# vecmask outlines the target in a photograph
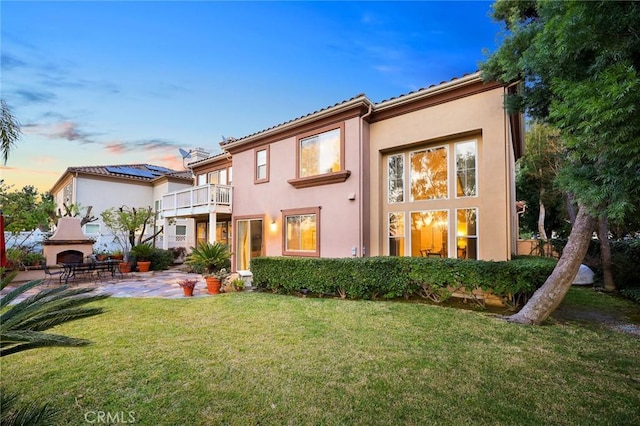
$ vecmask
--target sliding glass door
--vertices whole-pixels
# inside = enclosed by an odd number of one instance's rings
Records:
[[[263,240],[263,221],[260,217],[255,219],[240,219],[236,221],[236,270],[249,270],[251,258],[262,256]]]

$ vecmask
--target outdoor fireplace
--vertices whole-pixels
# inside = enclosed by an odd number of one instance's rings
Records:
[[[92,255],[94,240],[89,239],[84,235],[80,224],[82,219],[74,217],[63,217],[58,220],[57,229],[51,237],[43,242],[43,250],[47,265],[54,265],[59,263],[82,262],[85,257]]]
[[[82,251],[74,250],[68,250],[60,252],[56,256],[56,263],[60,264],[61,263],[82,263],[83,261],[84,255]]]

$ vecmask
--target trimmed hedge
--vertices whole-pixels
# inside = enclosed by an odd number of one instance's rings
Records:
[[[253,285],[258,288],[280,293],[289,294],[303,290],[320,295],[332,295],[353,299],[365,299],[409,297],[415,295],[429,298],[437,302],[450,297],[450,288],[463,290],[469,294],[478,288],[503,298],[507,302],[516,302],[526,297],[542,285],[555,266],[556,259],[533,257],[519,257],[513,260],[500,262],[454,259],[436,259],[413,257],[326,258],[266,257],[252,258]]]

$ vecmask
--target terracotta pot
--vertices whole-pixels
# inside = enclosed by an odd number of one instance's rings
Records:
[[[100,254],[96,255],[96,260],[99,261],[105,261],[107,259],[107,255],[105,254]]]
[[[132,270],[131,269],[132,264],[128,262],[122,262],[120,263],[119,264],[119,268],[121,273],[128,273]]]
[[[123,260],[124,256],[123,254],[111,254],[109,257],[114,260]]]
[[[138,261],[137,263],[138,271],[141,272],[148,272],[150,269],[151,261]]]
[[[220,294],[221,284],[220,280],[216,277],[207,277],[205,278],[207,285],[208,293],[211,294]]]
[[[185,297],[192,297],[193,295],[194,288],[192,287],[183,287],[183,290]]]

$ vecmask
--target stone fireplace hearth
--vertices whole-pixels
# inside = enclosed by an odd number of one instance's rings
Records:
[[[87,238],[82,231],[81,224],[81,218],[69,217],[63,217],[58,220],[57,229],[49,239],[43,242],[43,250],[47,265],[54,265],[60,263],[82,262],[84,258],[91,255],[93,251],[93,245],[95,241]]]

